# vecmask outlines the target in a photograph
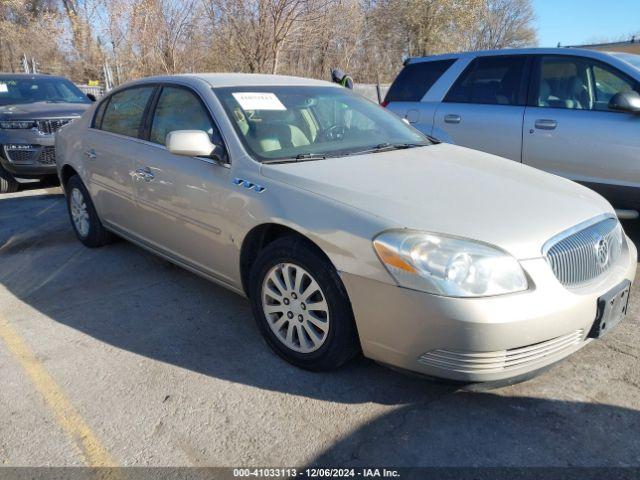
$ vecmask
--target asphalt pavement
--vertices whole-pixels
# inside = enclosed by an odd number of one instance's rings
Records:
[[[615,330],[534,379],[512,386],[486,391],[473,391],[404,375],[362,358],[333,373],[308,373],[286,363],[270,352],[254,325],[248,301],[122,240],[101,249],[85,249],[73,235],[60,189],[52,188],[0,196],[0,464],[6,466],[120,465],[125,466],[302,466],[306,465],[477,466],[640,466],[640,291],[634,286],[629,315]],[[624,225],[636,243],[640,242],[640,221]]]

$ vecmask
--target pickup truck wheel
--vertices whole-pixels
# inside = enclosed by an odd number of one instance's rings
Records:
[[[250,284],[250,296],[253,310],[258,326],[270,347],[280,356],[296,366],[311,370],[326,370],[335,369],[354,357],[360,350],[352,309],[347,294],[337,273],[333,267],[316,248],[301,238],[286,237],[275,241],[262,250],[252,268]]]
[[[0,193],[13,193],[18,190],[19,184],[13,176],[12,174],[7,171],[0,165]]]
[[[65,190],[67,195],[67,205],[72,225],[78,239],[87,247],[99,247],[110,243],[112,237],[109,231],[105,229],[100,220],[87,190],[79,176],[75,175],[68,180]]]

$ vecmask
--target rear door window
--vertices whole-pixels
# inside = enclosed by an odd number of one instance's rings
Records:
[[[144,115],[147,104],[154,90],[155,86],[143,86],[130,88],[114,94],[109,101],[102,118],[101,129],[102,130],[132,137],[139,137],[144,120]]]
[[[524,81],[527,56],[498,56],[496,57],[479,57],[470,64],[446,95],[444,102],[455,103],[493,104],[498,105],[524,105],[526,100]]]
[[[412,63],[408,64],[400,73],[390,88],[385,99],[385,103],[394,102],[416,102],[421,100],[428,91],[442,75],[456,60],[444,60]]]

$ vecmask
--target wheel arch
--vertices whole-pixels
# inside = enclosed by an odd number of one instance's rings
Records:
[[[328,256],[319,245],[306,235],[291,227],[282,224],[270,222],[261,224],[254,227],[247,233],[243,240],[240,252],[240,274],[242,286],[246,296],[249,297],[249,278],[252,266],[259,254],[261,250],[274,241],[284,237],[291,236],[300,238],[319,253],[335,268],[335,266]]]
[[[70,164],[65,164],[60,171],[60,182],[62,187],[66,192],[66,186],[70,178],[75,175],[80,175]]]

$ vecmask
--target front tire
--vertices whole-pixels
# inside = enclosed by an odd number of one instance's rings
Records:
[[[7,171],[0,165],[0,193],[13,193],[17,191],[19,187],[19,183],[17,181],[11,173]]]
[[[274,241],[261,251],[252,268],[249,291],[253,312],[259,328],[270,347],[283,359],[301,368],[317,371],[337,368],[356,356],[360,350],[352,309],[345,289],[335,269],[316,247],[302,238],[291,236]]]
[[[66,184],[67,205],[72,225],[77,237],[85,246],[93,248],[103,246],[111,242],[112,238],[110,232],[105,229],[100,220],[87,190],[79,176],[73,175]]]

